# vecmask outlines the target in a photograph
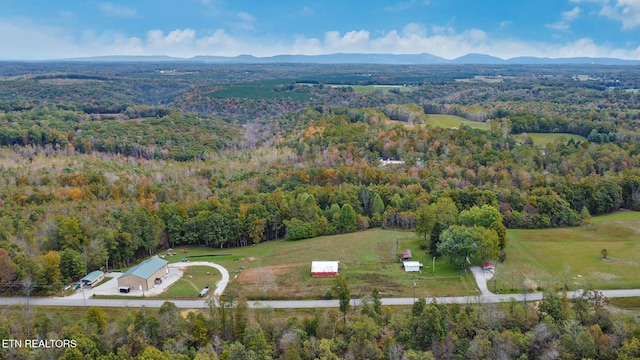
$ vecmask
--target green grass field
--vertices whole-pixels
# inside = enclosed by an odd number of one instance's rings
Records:
[[[427,124],[434,127],[451,128],[458,128],[462,124],[466,125],[472,128],[486,130],[490,129],[486,123],[470,121],[458,116],[438,114],[427,114]]]
[[[489,280],[489,289],[506,292],[521,291],[522,287],[547,289],[562,288],[566,283],[570,290],[586,287],[599,289],[640,288],[640,212],[621,212],[615,214],[597,217],[593,219],[594,226],[592,230],[580,227],[538,230],[508,230],[507,260],[502,264],[497,265],[495,281]],[[608,253],[607,259],[603,259],[601,252],[605,248]]]
[[[563,139],[565,143],[572,137],[576,142],[586,141],[587,139],[579,135],[570,134],[566,133],[528,133],[525,135],[531,137],[535,145],[544,145],[553,143],[559,139]],[[523,140],[524,135],[515,135],[518,140]]]
[[[446,259],[437,259],[435,263],[435,274],[432,270],[432,258],[419,249],[418,241],[414,233],[376,229],[366,231],[297,241],[274,241],[246,247],[227,249],[215,249],[204,247],[188,247],[189,252],[185,254],[178,251],[178,254],[167,259],[172,262],[178,262],[186,256],[226,254],[222,256],[199,257],[192,260],[213,261],[226,267],[229,271],[232,279],[228,290],[253,299],[323,298],[333,285],[333,278],[312,278],[310,269],[312,260],[337,260],[341,262],[341,275],[347,278],[353,297],[369,294],[374,287],[379,289],[385,297],[412,297],[414,292],[413,283],[414,279],[416,283],[415,295],[422,297],[475,294],[476,288],[471,275],[452,267]],[[405,273],[397,260],[398,250],[411,249],[415,260],[422,262],[424,266],[422,273]]]
[[[205,286],[209,286],[211,292],[215,289],[215,285],[221,278],[221,273],[214,268],[207,266],[192,266],[185,268],[184,276],[171,286],[157,298],[164,298],[168,299],[177,298],[196,298]]]
[[[438,114],[429,114],[427,117],[427,124],[435,127],[450,128],[458,128],[462,124],[477,129],[488,130],[489,127],[486,123],[470,121],[458,116]],[[564,133],[528,133],[525,135],[531,137],[535,145],[543,145],[550,144],[560,139],[567,141],[572,137],[576,142],[583,141],[587,139],[579,135]],[[520,135],[515,135],[517,139],[523,141],[525,134]]]
[[[413,232],[372,229],[367,231],[296,241],[273,241],[245,247],[226,249],[216,249],[205,247],[186,247],[189,253],[182,253],[176,248],[177,254],[166,259],[177,263],[187,256],[193,261],[212,261],[227,267],[232,279],[227,291],[254,299],[301,299],[324,298],[333,285],[333,278],[312,278],[310,268],[311,260],[337,260],[341,262],[341,273],[348,281],[353,297],[364,296],[377,287],[385,297],[412,297],[416,282],[415,295],[422,297],[476,294],[476,286],[471,274],[452,267],[446,258],[436,259],[434,273],[432,258],[419,248],[419,242]],[[587,286],[600,289],[627,288],[640,288],[640,256],[640,212],[622,212],[593,218],[593,231],[581,227],[539,230],[508,230],[507,261],[497,264],[495,280],[489,280],[489,289],[504,292],[520,292],[525,285],[529,290],[560,288],[566,283],[571,290]],[[195,297],[204,285],[213,286],[219,277],[211,280],[212,275],[205,275],[211,268],[200,269],[194,268],[190,278],[185,277],[163,294],[163,298]],[[405,273],[397,259],[401,249],[411,249],[415,260],[422,262],[424,267],[421,273]],[[602,259],[601,249],[608,249],[608,259]]]

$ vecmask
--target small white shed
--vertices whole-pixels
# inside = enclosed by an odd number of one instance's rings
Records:
[[[419,272],[423,266],[420,262],[416,261],[404,261],[403,263],[403,267],[406,273],[407,272]]]

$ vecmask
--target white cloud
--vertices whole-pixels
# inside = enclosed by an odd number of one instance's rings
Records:
[[[253,22],[255,21],[255,17],[250,14],[246,12],[240,12],[239,11],[238,16],[242,21],[249,22]]]
[[[568,22],[576,20],[580,15],[582,11],[583,10],[579,7],[577,6],[572,9],[573,10],[562,12],[562,20]]]
[[[568,31],[570,27],[568,23],[564,21],[560,21],[555,23],[550,24],[546,24],[545,26],[552,29],[562,31]]]
[[[562,20],[555,23],[550,24],[546,24],[545,26],[552,29],[560,31],[570,31],[570,25],[569,23],[575,20],[579,17],[583,10],[577,6],[571,10],[562,12],[561,15]],[[575,1],[581,1],[577,0]]]
[[[99,11],[108,16],[115,17],[134,17],[138,15],[136,10],[132,8],[126,6],[113,4],[113,3],[108,2],[106,3],[99,3]]]
[[[617,0],[615,5],[610,5],[607,2],[600,11],[600,15],[615,20],[620,21],[622,24],[624,29],[632,29],[640,25],[640,1],[636,0]]]
[[[295,54],[301,54],[314,55],[322,53],[322,44],[320,40],[316,38],[306,38],[302,36],[296,36],[293,44],[290,53]]]
[[[244,12],[240,12],[236,14],[239,20],[239,21],[233,24],[233,25],[236,29],[245,30],[252,30],[255,28],[254,23],[255,25],[256,18],[252,15],[250,13]]]
[[[192,43],[195,39],[195,31],[191,29],[178,29],[168,33],[165,37],[162,30],[152,30],[147,33],[147,44],[152,47],[157,48],[166,48],[178,45],[188,45]]]
[[[74,45],[70,35],[55,27],[44,26],[36,23],[28,19],[21,18],[19,19],[0,19],[0,36],[3,40],[0,43],[0,53],[4,59],[32,59],[61,57],[62,54],[77,54],[78,50]]]
[[[423,24],[415,23],[411,23],[406,25],[403,29],[402,34],[406,37],[411,37],[415,36],[420,37],[425,37],[427,33],[427,29],[426,28]]]
[[[325,33],[325,37],[324,44],[325,48],[334,50],[335,51],[343,51],[347,50],[350,52],[356,52],[365,50],[370,40],[370,35],[369,31],[363,30],[355,31],[347,32],[344,36],[340,36],[340,33],[336,31],[330,31]]]
[[[640,0],[568,0],[572,3],[593,3],[600,7],[598,15],[617,21],[621,22],[624,29],[629,30],[640,26]]]
[[[257,56],[270,56],[280,54],[307,54],[311,55],[341,52],[384,53],[404,54],[428,53],[450,59],[470,53],[482,53],[505,58],[520,56],[563,57],[579,56],[600,57],[614,57],[626,59],[640,59],[640,48],[630,44],[619,47],[585,38],[570,42],[546,41],[528,41],[512,38],[497,38],[480,29],[475,28],[458,31],[452,27],[427,26],[419,23],[410,23],[399,29],[375,34],[365,29],[344,32],[332,31],[326,32],[323,37],[308,37],[300,35],[287,39],[264,36],[252,38],[238,37],[222,29],[203,32],[188,28],[174,29],[168,32],[157,29],[148,31],[144,36],[139,37],[113,32],[96,33],[91,31],[76,33],[65,31],[60,28],[44,26],[27,19],[0,19],[0,59],[48,59],[106,55],[166,55],[180,57],[191,57],[197,55],[210,55],[233,56],[241,54],[251,54]]]

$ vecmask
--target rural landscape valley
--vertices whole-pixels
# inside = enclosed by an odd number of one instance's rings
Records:
[[[162,61],[122,59],[0,63],[0,304],[0,359],[27,359],[640,359],[640,298],[607,291],[640,289],[640,70],[635,65],[567,64],[439,64],[417,65],[213,62],[200,59]],[[33,339],[63,346],[24,342]]]

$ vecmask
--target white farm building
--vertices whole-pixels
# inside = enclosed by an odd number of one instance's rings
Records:
[[[405,272],[418,272],[421,270],[423,266],[420,262],[416,261],[404,261],[403,263],[403,267]]]
[[[311,272],[313,277],[328,277],[337,276],[338,274],[340,262],[338,261],[312,261]]]

